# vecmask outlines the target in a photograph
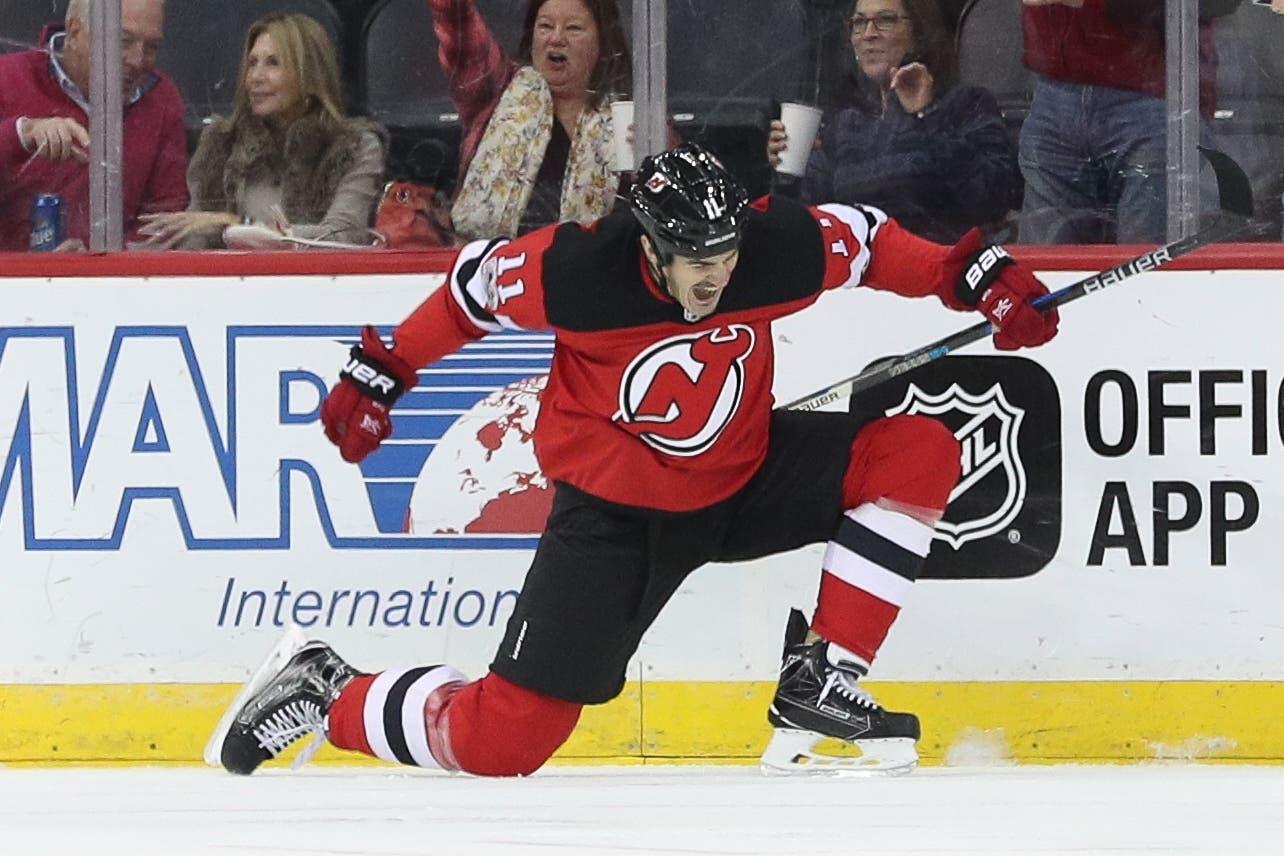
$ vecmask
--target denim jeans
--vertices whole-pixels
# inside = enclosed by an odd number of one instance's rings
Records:
[[[1039,76],[1033,102],[1020,132],[1019,162],[1026,183],[1020,225],[1020,241],[1028,243],[1163,243],[1166,229],[1166,101],[1126,90],[1053,80]]]

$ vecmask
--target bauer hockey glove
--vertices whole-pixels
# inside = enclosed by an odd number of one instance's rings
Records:
[[[992,343],[1000,350],[1012,350],[1044,344],[1056,335],[1060,316],[1055,307],[1043,312],[1030,305],[1030,301],[1048,293],[1048,289],[1030,272],[1016,261],[1001,247],[983,245],[980,230],[973,228],[953,247],[944,262],[946,288],[953,287],[953,295],[958,303],[981,312],[996,328]]]
[[[362,331],[361,344],[351,348],[349,361],[340,373],[340,380],[331,390],[322,405],[320,413],[326,435],[339,449],[343,460],[357,464],[376,449],[392,432],[390,410],[398,398],[417,383],[417,373],[406,362],[387,349],[373,326],[367,326]]]

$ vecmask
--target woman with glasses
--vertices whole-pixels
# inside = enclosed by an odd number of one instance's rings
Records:
[[[825,202],[864,203],[880,207],[917,234],[952,244],[973,226],[996,227],[1019,202],[1020,176],[1016,154],[993,96],[983,88],[957,82],[957,59],[936,0],[857,0],[848,22],[854,61],[849,90],[826,112],[815,151],[810,157],[800,189],[803,200],[814,205]],[[767,158],[774,166],[789,143],[783,124],[776,120],[769,128]]]

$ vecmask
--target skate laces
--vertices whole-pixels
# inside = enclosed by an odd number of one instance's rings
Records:
[[[830,641],[820,654],[820,658],[827,665],[825,682],[819,696],[818,703],[824,701],[833,691],[849,701],[871,710],[876,710],[880,707],[869,692],[857,683],[862,674],[854,670],[846,668],[841,663],[842,659],[856,660],[854,654]],[[836,662],[828,656],[836,651],[840,662]]]
[[[301,699],[284,704],[251,731],[261,747],[275,757],[296,741],[310,734],[315,738],[301,751],[292,766],[297,769],[307,762],[320,748],[325,739],[324,715],[320,705],[311,700]]]
[[[833,692],[860,706],[876,711],[880,707],[868,691],[858,685],[856,677],[839,669],[831,667],[827,675],[818,699],[818,704],[824,701]]]

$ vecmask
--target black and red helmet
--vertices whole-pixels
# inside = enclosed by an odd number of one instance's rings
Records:
[[[629,198],[632,211],[662,257],[675,255],[693,258],[704,258],[725,253],[738,247],[746,217],[748,202],[747,193],[714,155],[695,143],[686,143],[644,159],[637,173]]]

